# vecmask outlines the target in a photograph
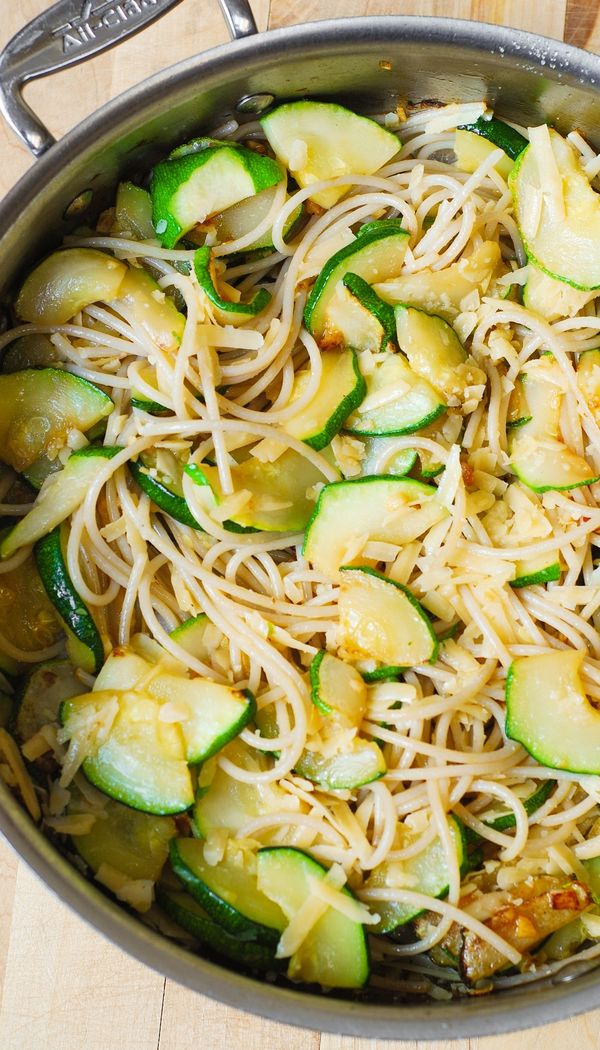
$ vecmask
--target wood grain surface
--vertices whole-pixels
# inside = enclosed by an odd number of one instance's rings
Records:
[[[417,1043],[350,1039],[291,1028],[232,1010],[176,985],[124,954],[66,908],[0,840],[0,1050],[228,1050],[229,1046],[249,1050],[417,1050]],[[57,137],[108,99],[161,68],[228,39],[216,0],[186,0],[173,11],[116,50],[29,88],[27,98]],[[327,17],[393,13],[442,15],[476,19],[526,29],[600,51],[600,17],[598,0],[269,0],[252,0],[260,29]],[[500,1050],[599,1050],[600,1010],[586,1016],[518,1034],[445,1043],[420,1043],[420,1050]],[[0,194],[4,194],[32,162],[4,125],[0,125]],[[48,5],[47,0],[0,0],[0,47],[24,23]]]

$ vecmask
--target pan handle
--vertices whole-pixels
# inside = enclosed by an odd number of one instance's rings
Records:
[[[177,5],[182,0],[59,0],[26,25],[11,39],[0,54],[0,111],[21,142],[38,158],[57,141],[25,101],[21,92],[28,81],[48,75],[88,59],[114,46],[139,31]],[[247,0],[219,0],[225,18],[232,37],[243,37],[258,32]]]

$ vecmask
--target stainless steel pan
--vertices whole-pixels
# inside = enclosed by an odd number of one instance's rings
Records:
[[[144,171],[165,150],[201,128],[213,127],[230,113],[255,112],[274,98],[314,96],[343,98],[366,111],[392,105],[396,99],[478,100],[485,96],[499,111],[524,124],[550,119],[561,129],[577,127],[600,148],[600,58],[554,41],[484,24],[429,18],[379,17],[324,21],[258,35],[246,0],[220,0],[234,41],[157,74],[99,110],[57,143],[24,102],[20,92],[27,81],[86,58],[114,44],[178,3],[174,0],[62,0],[16,35],[0,56],[0,107],[16,133],[39,160],[0,205],[0,295],[7,295],[29,261],[56,244],[72,224],[82,222],[81,205],[94,212],[105,206],[119,176]],[[436,1039],[496,1033],[548,1022],[598,1005],[600,976],[575,961],[545,986],[450,1003],[388,1004],[344,999],[273,987],[201,958],[147,928],[81,876],[32,823],[10,793],[0,783],[0,828],[17,851],[62,899],[123,948],[171,978],[233,1006],[290,1023],[333,1032],[375,1038]]]

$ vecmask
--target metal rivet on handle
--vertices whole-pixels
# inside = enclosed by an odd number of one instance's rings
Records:
[[[237,103],[235,108],[238,112],[248,114],[262,114],[266,109],[272,105],[275,100],[275,95],[268,93],[260,93],[251,95],[243,96]]]

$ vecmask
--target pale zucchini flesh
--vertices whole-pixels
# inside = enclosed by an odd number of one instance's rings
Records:
[[[278,187],[273,186],[243,200],[215,216],[212,221],[215,226],[219,243],[224,243],[237,240],[247,235],[265,220],[273,204]],[[244,256],[273,251],[272,230],[269,230],[241,251]],[[301,203],[291,214],[285,223],[282,231],[284,240],[290,238],[301,223],[304,215],[304,207]]]
[[[193,812],[194,833],[206,839],[215,829],[223,829],[236,838],[242,828],[256,818],[279,811],[285,811],[290,798],[276,782],[247,782],[235,779],[218,765],[208,786],[199,786]],[[238,738],[229,744],[223,754],[236,765],[248,771],[263,772],[268,766],[269,760],[265,754],[249,746]]]
[[[374,742],[355,737],[349,745],[345,739],[340,752],[325,756],[316,751],[305,749],[295,767],[295,772],[326,790],[355,790],[382,777],[388,770],[380,747]]]
[[[318,570],[333,579],[337,578],[339,568],[350,561],[359,537],[402,545],[419,537],[449,513],[436,498],[436,489],[412,479],[392,476],[371,476],[364,478],[328,484],[322,489],[312,518],[307,526],[303,550],[304,556]],[[353,556],[359,558],[360,551]]]
[[[309,669],[311,689],[311,700],[324,716],[331,717],[342,724],[359,727],[366,709],[367,697],[365,684],[359,673],[354,667],[324,650],[320,650],[313,659]]]
[[[402,355],[395,353],[382,353],[375,358],[367,375],[365,397],[345,422],[344,430],[355,435],[378,436],[405,435],[421,429],[436,420],[446,410],[446,404],[429,382],[414,373]]]
[[[593,190],[578,153],[573,146],[554,130],[535,128],[536,137],[518,157],[510,177],[516,216],[527,254],[534,263],[548,275],[582,290],[591,290],[600,287],[600,196]]]
[[[242,463],[232,466],[231,472],[235,491],[244,490],[249,493],[248,503],[239,511],[231,515],[226,527],[236,526],[264,531],[285,532],[300,531],[304,529],[314,508],[314,501],[307,495],[315,484],[323,481],[323,475],[313,464],[291,448],[273,462],[262,462],[251,456]],[[199,485],[205,499],[207,512],[222,500],[216,468],[204,464],[186,467],[185,472]]]
[[[226,856],[219,865],[208,865],[204,858],[204,843],[187,837],[172,840],[170,852],[171,865],[189,893],[193,896],[215,921],[219,922],[229,934],[270,946],[275,946],[285,925],[285,916],[278,904],[263,893],[257,884],[256,857],[248,851],[239,857],[233,849],[233,855]]]
[[[530,261],[528,267],[528,277],[523,290],[523,305],[528,309],[538,314],[550,322],[562,318],[573,317],[580,312],[583,308],[594,296],[594,292],[582,291],[552,277],[545,273]]]
[[[441,270],[425,269],[416,273],[403,275],[387,282],[374,284],[373,289],[382,300],[391,305],[408,305],[442,317],[451,323],[466,306],[473,292],[483,295],[488,291],[492,278],[500,265],[501,257],[498,243],[491,241],[485,241],[468,256]]]
[[[520,480],[534,491],[563,490],[588,485],[597,480],[598,476],[586,460],[571,450],[559,436],[560,412],[563,397],[558,367],[551,358],[544,357],[524,376],[524,391],[531,419],[514,430],[510,445],[511,468]]]
[[[91,446],[71,455],[64,468],[55,475],[50,483],[39,496],[34,506],[4,537],[0,543],[0,559],[6,559],[21,547],[34,543],[68,518],[83,501],[93,483],[105,469],[107,460],[122,450],[118,447],[95,447]]]
[[[80,311],[94,302],[111,300],[116,297],[127,272],[127,267],[124,263],[101,251],[90,248],[70,248],[58,250],[38,265],[26,279],[17,297],[16,312],[23,320],[42,325],[64,324]]]
[[[439,392],[449,405],[461,405],[470,387],[477,388],[485,384],[486,376],[467,355],[454,329],[440,316],[428,314],[416,308],[400,305],[395,308],[397,328],[398,345],[406,356],[412,371],[426,381]]]
[[[178,834],[175,822],[170,816],[157,816],[140,812],[113,800],[107,801],[103,813],[97,817],[89,834],[72,836],[74,847],[93,872],[97,873],[102,864],[106,864],[134,880],[140,879],[157,881],[167,860],[170,840]],[[75,804],[68,809],[70,813],[77,812],[79,807]]]
[[[108,395],[86,380],[62,369],[49,367],[41,369],[27,369],[0,376],[0,458],[19,472],[23,472],[45,456],[55,460],[57,454],[66,444],[68,436],[74,428],[85,432],[110,414],[114,403]]]
[[[149,193],[144,189],[130,182],[122,182],[118,185],[115,206],[115,216],[111,232],[112,236],[131,238],[138,240],[154,240],[156,236],[152,222],[152,202]]]
[[[471,131],[460,127],[455,134],[454,151],[456,155],[456,163],[459,170],[469,173],[475,172],[482,162],[486,160],[490,154],[498,149],[497,145]],[[494,167],[504,179],[508,178],[514,163],[505,153],[496,163]]]
[[[304,313],[305,326],[323,346],[346,344],[361,349],[356,343],[365,338],[364,325],[369,318],[365,319],[362,311],[358,322],[342,281],[350,272],[370,284],[391,279],[400,273],[408,245],[409,235],[402,227],[399,220],[383,220],[374,222],[360,229],[356,238],[333,255],[327,262],[318,276],[307,301]]]
[[[118,298],[111,303],[116,309],[123,308],[128,316],[145,331],[149,338],[165,351],[175,351],[180,344],[185,326],[185,317],[176,307],[173,301],[161,289],[153,277],[143,269],[130,267],[120,287]]]
[[[368,888],[408,888],[413,891],[435,898],[441,898],[447,895],[450,878],[446,851],[440,837],[436,836],[430,844],[421,852],[402,861],[385,861],[371,873],[366,884]],[[380,918],[379,924],[373,928],[373,932],[380,934],[389,933],[410,921],[423,911],[417,906],[400,902],[382,900],[377,902],[376,908]],[[461,825],[453,815],[448,815],[448,829],[459,869],[463,869],[466,859],[466,845]],[[404,839],[403,844],[409,845]]]
[[[384,664],[411,667],[437,659],[438,642],[429,617],[409,589],[372,569],[360,566],[352,567],[343,566],[340,570],[341,585],[339,601],[339,616],[338,639],[341,649],[353,659],[373,658]]]
[[[296,414],[287,419],[283,424],[283,429],[291,435],[302,440],[317,451],[326,447],[342,427],[350,414],[360,403],[365,395],[366,387],[353,350],[324,351],[321,357],[322,370],[321,378],[314,397]],[[301,397],[311,379],[311,371],[308,367],[296,374],[290,396],[289,405]]]
[[[397,137],[366,117],[360,116],[337,104],[308,101],[285,103],[260,119],[268,141],[278,158],[286,167],[301,187],[307,187],[319,181],[349,174],[372,174],[384,165],[398,152],[400,145]],[[348,185],[318,191],[312,195],[312,200],[323,208],[330,208],[347,191]]]
[[[600,349],[592,349],[581,354],[577,365],[577,379],[578,385],[596,421],[600,423]]]
[[[240,201],[281,181],[283,177],[282,169],[271,158],[260,155],[249,149],[232,143],[209,144],[205,149],[172,158],[154,167],[150,190],[152,196],[154,229],[164,247],[172,248],[185,233],[211,216],[222,212]]]
[[[587,698],[581,676],[581,669],[585,652],[569,649],[536,656],[518,657],[510,666],[506,683],[506,732],[508,737],[519,742],[542,765],[577,773],[600,774],[600,713]]]
[[[296,953],[290,960],[287,974],[294,979],[329,987],[346,988],[360,988],[369,978],[369,959],[364,927],[330,906],[315,924]],[[272,847],[258,851],[258,886],[279,906],[290,921],[311,895],[311,880],[326,878],[326,870],[307,854],[289,847]],[[342,892],[352,896],[345,888]]]
[[[134,692],[123,692],[118,695],[118,713],[105,740],[84,760],[83,769],[86,776],[93,784],[110,797],[135,809],[158,815],[165,815],[181,812],[189,808],[195,800],[192,781],[185,757],[185,745],[179,725],[167,723],[160,719],[160,703]],[[115,703],[115,692],[111,690],[94,692],[65,701],[61,708],[61,721],[67,730],[74,729],[80,717],[101,717],[103,705]]]

